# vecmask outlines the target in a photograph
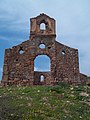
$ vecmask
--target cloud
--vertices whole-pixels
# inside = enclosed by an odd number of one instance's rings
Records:
[[[2,75],[3,69],[1,67],[0,69],[0,81],[2,77]]]
[[[4,71],[2,70],[4,69],[0,68],[0,72]]]
[[[34,71],[38,71],[38,68],[36,67],[34,67]]]
[[[90,65],[89,60],[90,62],[90,46],[89,48],[90,42],[90,0],[84,0],[86,1],[78,0],[55,0],[49,0],[50,4],[49,5],[48,0],[42,0],[44,1],[38,0],[21,0],[23,1],[17,0],[4,0],[0,1],[0,48],[3,52],[6,47],[13,47],[11,46],[19,44],[22,42],[28,39],[29,37],[29,31],[30,23],[29,18],[34,17],[43,12],[47,14],[56,19],[56,31],[57,37],[56,39],[60,42],[74,48],[78,48],[79,52],[80,69],[81,71],[82,72],[88,75],[90,75],[89,71]],[[5,53],[0,53],[0,57],[3,58],[3,54]],[[3,47],[3,51],[2,49]]]

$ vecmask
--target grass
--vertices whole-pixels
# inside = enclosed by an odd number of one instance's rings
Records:
[[[90,86],[75,86],[67,85],[64,83],[60,83],[60,84],[50,87],[52,86],[40,86],[28,87],[30,86],[24,87],[14,87],[16,86],[7,87],[3,88],[2,86],[0,89],[0,120],[90,120]]]

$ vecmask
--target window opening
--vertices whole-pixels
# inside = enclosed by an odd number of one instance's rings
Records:
[[[22,50],[20,50],[19,53],[22,54],[25,52]]]
[[[52,46],[48,46],[48,49],[52,48],[50,47]]]
[[[45,49],[45,44],[41,44],[40,43],[39,48],[44,49]]]
[[[40,30],[46,30],[46,27],[45,23],[41,23],[40,26]]]
[[[18,61],[18,59],[15,60]]]
[[[62,55],[65,55],[65,51],[62,51]]]
[[[22,47],[20,47],[19,54],[23,54],[25,52]]]
[[[50,58],[46,55],[39,55],[35,58],[34,63],[34,71],[42,71],[40,72],[50,71]]]
[[[40,77],[40,82],[44,82],[44,76],[42,74]]]

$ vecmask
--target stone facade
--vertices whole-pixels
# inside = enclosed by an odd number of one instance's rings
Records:
[[[86,81],[86,79],[80,80],[83,78],[85,78],[79,72],[79,71],[78,50],[76,49],[71,48],[56,41],[55,39],[56,37],[55,20],[44,14],[40,14],[39,16],[30,19],[30,24],[31,28],[30,31],[30,35],[29,40],[26,41],[20,44],[21,45],[13,46],[12,48],[8,49],[5,50],[4,65],[3,69],[2,84],[7,85],[7,84],[11,84],[30,85],[53,85],[61,81],[67,82],[71,84],[79,84],[83,81],[84,84]],[[45,72],[41,71],[34,71],[34,62],[35,58],[39,55],[47,55],[50,59],[50,63],[51,63],[50,67],[50,71]],[[43,23],[45,25],[45,29],[41,29],[40,26]],[[39,47],[42,43],[43,44],[46,46],[43,49]],[[40,81],[41,74],[44,78],[43,77],[43,81]]]

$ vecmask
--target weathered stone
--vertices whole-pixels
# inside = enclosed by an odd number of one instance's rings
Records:
[[[71,84],[78,84],[85,83],[87,78],[88,77],[79,73],[79,67],[78,54],[78,50],[76,49],[71,48],[58,42],[55,40],[56,36],[55,20],[44,14],[40,14],[39,16],[30,19],[31,23],[30,35],[29,40],[26,41],[17,46],[13,46],[12,49],[6,49],[5,52],[4,63],[3,72],[2,83],[5,85],[9,84],[22,85],[53,85],[61,81],[67,82]],[[43,54],[48,56],[49,58],[50,56],[51,64],[51,68],[50,72],[44,72],[34,71],[34,61],[36,57],[36,56],[40,55],[44,55]],[[40,28],[40,24],[43,23],[44,23],[46,27],[45,30],[41,30]],[[43,49],[39,48],[40,44],[44,44],[45,46],[45,48]],[[44,78],[44,80],[43,82],[39,80],[42,74]]]

